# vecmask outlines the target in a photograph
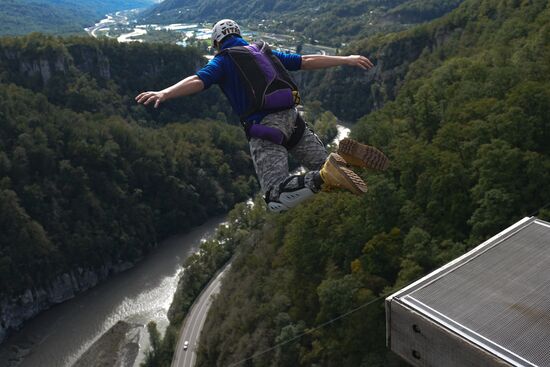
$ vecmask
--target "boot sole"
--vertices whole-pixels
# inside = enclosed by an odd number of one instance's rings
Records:
[[[338,153],[342,155],[351,157],[352,158],[345,161],[349,164],[354,164],[360,167],[368,168],[378,170],[386,170],[389,166],[390,161],[384,153],[374,147],[362,144],[352,139],[346,138],[339,142]]]
[[[345,180],[348,183],[349,187],[344,187],[357,195],[361,195],[367,192],[367,186],[363,180],[356,173],[349,169],[345,167],[346,161],[340,156],[336,154],[331,154],[329,157],[329,162],[334,165],[339,173]]]

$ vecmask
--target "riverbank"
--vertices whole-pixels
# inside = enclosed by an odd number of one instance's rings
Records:
[[[136,264],[131,262],[126,262],[115,264],[109,262],[96,269],[87,269],[79,268],[61,275],[48,285],[44,287],[28,289],[23,293],[19,295],[11,297],[4,297],[0,302],[0,345],[11,332],[11,331],[19,329],[23,323],[55,305],[66,301],[73,298],[78,294],[83,292],[95,286],[106,279],[111,275],[120,273],[132,267]]]
[[[119,321],[97,341],[92,345],[88,351],[84,353],[72,367],[104,367],[108,366],[127,367],[132,367],[139,352],[140,329],[140,325],[132,324],[123,321]]]

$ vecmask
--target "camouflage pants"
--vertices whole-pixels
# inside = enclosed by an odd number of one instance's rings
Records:
[[[322,182],[319,172],[328,155],[327,151],[323,144],[310,128],[306,127],[303,135],[298,144],[288,151],[285,147],[263,139],[255,138],[250,139],[250,150],[256,172],[264,195],[269,191],[268,201],[277,201],[281,192],[285,189],[293,190],[308,186],[314,193],[320,190]],[[264,125],[276,128],[282,131],[288,140],[294,130],[298,112],[295,108],[287,110],[267,115],[261,122]],[[310,171],[302,175],[291,176],[289,172],[288,157],[289,153]]]

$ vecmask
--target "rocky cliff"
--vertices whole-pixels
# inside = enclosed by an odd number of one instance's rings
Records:
[[[16,330],[21,327],[24,322],[32,318],[38,314],[54,305],[65,301],[72,298],[76,295],[93,287],[106,278],[111,275],[131,268],[133,264],[128,262],[114,264],[108,263],[97,269],[85,269],[79,268],[59,276],[46,286],[38,288],[27,289],[24,293],[11,297],[3,295],[0,298],[0,343],[7,337],[10,331]]]
[[[460,13],[455,13],[426,25],[420,26],[408,31],[370,38],[354,43],[341,52],[346,55],[353,54],[360,54],[369,57],[376,66],[367,73],[354,68],[345,67],[312,73],[303,76],[304,97],[309,100],[318,100],[322,102],[323,106],[345,121],[351,122],[373,111],[381,108],[386,102],[394,100],[407,77],[411,65],[416,62],[423,53],[432,53],[435,49],[439,52],[433,56],[432,62],[439,63],[441,58],[456,52],[442,47],[449,38],[458,37],[464,30],[464,26],[467,21]]]
[[[341,119],[350,122],[382,107],[386,101],[393,100],[400,88],[411,64],[420,56],[424,49],[432,47],[432,41],[427,32],[419,32],[412,37],[399,37],[382,45],[363,43],[355,45],[348,50],[344,50],[345,54],[361,54],[367,56],[376,66],[367,73],[358,69],[346,67],[319,72],[303,77],[303,83],[306,99],[321,101],[324,107],[331,111]]]
[[[199,96],[188,97],[185,104],[170,101],[164,104],[164,109],[145,113],[145,109],[137,107],[133,97],[144,90],[159,90],[175,83],[187,76],[193,74],[207,62],[198,49],[165,44],[119,44],[116,40],[98,39],[87,37],[58,38],[35,33],[22,37],[6,37],[0,39],[0,83],[10,83],[45,95],[50,103],[76,111],[126,116],[155,125],[196,118],[215,118],[220,110],[229,115],[228,105],[221,98],[221,93],[215,87]]]

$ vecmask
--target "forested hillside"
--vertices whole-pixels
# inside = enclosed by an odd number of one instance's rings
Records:
[[[411,63],[403,77],[395,101],[387,103],[382,109],[362,118],[351,132],[355,138],[382,148],[393,160],[388,173],[360,172],[371,188],[363,198],[344,193],[321,193],[312,200],[282,215],[265,215],[261,230],[251,228],[239,231],[240,251],[213,306],[200,341],[198,366],[226,366],[237,362],[249,366],[399,366],[404,364],[385,349],[384,314],[382,300],[318,329],[314,328],[406,284],[450,260],[523,217],[535,212],[550,201],[550,65],[550,8],[547,0],[467,0],[445,19],[409,31],[372,41],[381,47],[396,41],[418,46],[422,51]],[[278,347],[256,358],[245,360],[280,343]],[[540,217],[550,219],[550,209],[539,212]],[[356,91],[352,88],[347,96],[351,99]],[[307,335],[293,340],[295,336],[308,331]],[[374,47],[366,40],[362,48]]]
[[[224,113],[229,114],[229,107],[216,87],[198,96],[167,102],[161,110],[148,110],[136,105],[134,98],[141,90],[159,90],[178,81],[200,69],[206,62],[199,50],[192,48],[182,48],[175,45],[153,44],[120,44],[116,41],[107,39],[97,40],[90,37],[60,38],[35,34],[23,37],[7,37],[0,39],[0,82],[5,83],[12,83],[45,95],[51,104],[81,112],[98,113],[104,115],[117,115],[134,119],[144,125],[159,125],[179,119],[184,121],[192,118],[205,117],[225,119]]]
[[[84,1],[70,0],[0,0],[0,35],[21,35],[32,32],[38,32],[58,34],[79,33],[84,34],[84,27],[89,27],[106,14],[111,12],[148,6],[152,4],[154,0],[88,0]]]
[[[460,4],[463,0],[393,0],[389,1],[371,0],[345,0],[337,3],[327,0],[292,1],[288,0],[266,1],[251,0],[236,2],[229,1],[207,0],[198,2],[193,0],[167,0],[140,15],[140,21],[152,23],[164,22],[215,21],[225,18],[231,18],[259,28],[286,34],[290,32],[305,36],[309,41],[340,47],[343,42],[381,32],[402,29],[408,24],[426,21],[446,13]]]
[[[133,263],[170,235],[183,232],[203,222],[212,215],[224,213],[257,190],[246,140],[241,128],[207,118],[214,115],[225,121],[225,115],[213,104],[190,99],[186,103],[169,105],[160,113],[136,104],[133,98],[141,90],[166,85],[192,72],[202,59],[195,50],[161,45],[125,45],[88,38],[59,39],[35,34],[27,37],[0,39],[0,246],[0,337],[38,309],[67,298],[67,294],[90,287],[120,265]]]
[[[483,28],[487,21],[496,20],[492,10],[481,10],[477,13],[467,14],[465,10],[454,12],[431,23],[415,27],[413,31],[382,35],[360,39],[341,51],[345,54],[360,54],[368,56],[375,63],[375,68],[360,78],[349,68],[342,68],[316,72],[305,75],[303,89],[305,98],[322,101],[323,106],[345,121],[353,122],[366,114],[381,108],[385,102],[394,100],[408,75],[416,76],[420,67],[410,72],[409,67],[422,55],[430,54],[432,59],[449,59],[456,56],[464,56],[465,47],[477,50],[484,47],[485,39],[479,38],[471,28],[473,23]],[[475,41],[475,44],[454,42],[465,30],[470,36],[462,42]],[[498,9],[504,9],[512,4],[505,2]],[[467,9],[473,5],[467,5],[462,9]],[[521,32],[520,29],[508,32]]]

